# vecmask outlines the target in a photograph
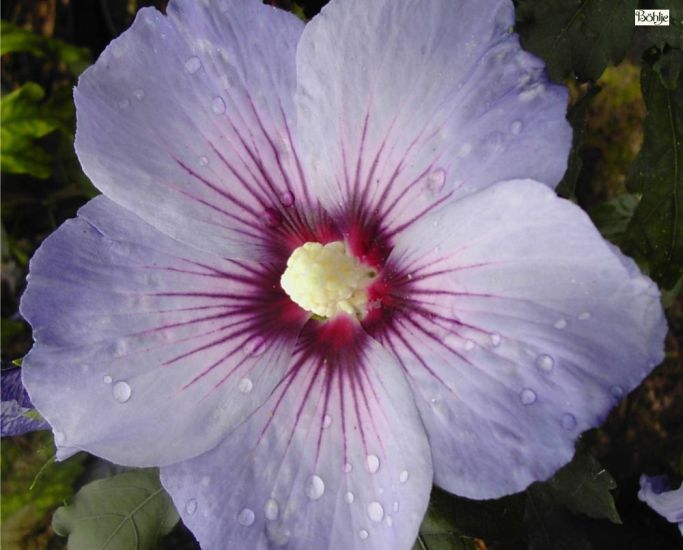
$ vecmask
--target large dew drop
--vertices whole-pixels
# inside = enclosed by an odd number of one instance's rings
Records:
[[[215,96],[212,101],[211,106],[213,113],[219,115],[225,113],[226,109],[226,104],[222,97],[218,96]]]
[[[368,455],[366,458],[366,462],[368,470],[371,474],[375,473],[379,470],[380,466],[380,462],[379,458],[375,455]]]
[[[279,505],[276,500],[271,498],[266,501],[264,508],[264,512],[266,519],[273,521],[277,519],[279,515]]]
[[[537,398],[536,394],[532,389],[526,388],[520,392],[519,397],[522,404],[526,406],[531,405],[536,402]]]
[[[308,497],[312,500],[316,500],[320,499],[323,495],[325,490],[325,485],[323,481],[320,477],[316,475],[312,475],[309,479],[307,485],[306,492]]]
[[[117,381],[112,388],[112,392],[114,399],[120,403],[126,403],[130,398],[132,394],[132,390],[130,386],[127,382],[123,381]]]
[[[238,386],[238,390],[242,393],[245,394],[250,393],[253,388],[253,384],[251,380],[248,378],[244,378],[239,382]]]
[[[379,522],[383,519],[384,515],[384,510],[382,506],[379,502],[373,501],[368,505],[367,510],[368,516],[372,522]]]
[[[196,500],[194,499],[190,499],[186,502],[185,506],[185,510],[188,515],[194,515],[197,509],[198,505]]]
[[[195,56],[191,56],[185,63],[185,69],[188,74],[194,74],[199,70],[201,66],[201,62],[199,58]]]
[[[266,343],[264,338],[260,337],[255,337],[247,342],[246,347],[247,353],[253,356],[258,356],[264,353],[266,349]]]
[[[552,371],[555,363],[553,358],[546,354],[542,354],[537,357],[536,362],[536,366],[542,371],[548,373]]]
[[[250,526],[254,523],[255,519],[255,515],[253,511],[249,508],[245,508],[240,511],[237,519],[240,524],[244,526]]]
[[[570,413],[565,413],[562,418],[562,425],[565,430],[570,431],[576,428],[577,424],[577,420],[575,416]]]

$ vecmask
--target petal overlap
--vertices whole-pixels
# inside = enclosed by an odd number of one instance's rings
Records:
[[[380,1],[340,0],[329,4],[305,27],[297,53],[297,134],[301,154],[328,210],[358,216],[358,211],[377,212],[386,231],[396,232],[425,212],[498,181],[523,177],[535,179],[553,187],[558,183],[565,169],[572,134],[566,119],[567,89],[547,82],[542,62],[520,48],[517,36],[510,32],[515,20],[512,2],[505,0]]]
[[[167,464],[188,458],[210,449],[266,399],[286,367],[297,336],[306,319],[270,281],[278,276],[261,265],[230,261],[188,247],[168,237],[103,196],[86,205],[79,214],[48,238],[32,260],[29,284],[21,304],[22,315],[32,324],[36,343],[22,366],[24,381],[35,406],[54,428],[56,441],[63,455],[82,448],[119,464],[141,466]]]
[[[196,2],[192,0],[175,0],[169,3],[167,17],[152,9],[140,9],[132,27],[111,43],[93,66],[82,75],[74,94],[77,108],[76,149],[84,170],[99,190],[166,234],[201,249],[238,258],[262,258],[274,217],[296,200],[300,205],[305,199],[290,134],[293,117],[292,97],[295,85],[294,54],[304,24],[291,14],[253,0],[246,1]]]
[[[432,474],[428,443],[408,385],[394,358],[356,326],[350,329],[352,346],[340,347],[331,341],[310,356],[308,346],[301,345],[310,334],[304,334],[286,377],[267,403],[217,448],[194,459],[162,469],[162,482],[173,498],[184,522],[194,532],[203,548],[274,548],[282,546],[292,549],[324,548],[346,550],[358,548],[407,550],[412,547],[429,498]]]
[[[517,181],[498,184],[467,198],[426,219],[400,237],[389,261],[389,271],[402,279],[394,281],[396,308],[384,325],[370,331],[396,354],[411,380],[432,447],[436,483],[454,493],[473,498],[492,498],[521,490],[535,480],[545,479],[571,458],[577,434],[602,422],[610,408],[627,392],[634,388],[662,358],[666,326],[656,286],[601,238],[584,213],[537,182]]]

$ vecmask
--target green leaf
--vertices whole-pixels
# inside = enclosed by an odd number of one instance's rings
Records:
[[[577,526],[575,520],[562,505],[557,502],[554,492],[547,486],[543,484],[535,483],[527,490],[526,509],[524,521],[527,529],[526,540],[526,550],[598,550]]]
[[[554,495],[557,501],[573,512],[597,519],[607,519],[614,523],[622,523],[610,491],[616,488],[616,483],[610,474],[587,452],[579,450],[571,462],[556,473],[545,485]]]
[[[39,57],[50,56],[65,64],[75,76],[79,74],[90,64],[90,54],[87,49],[74,46],[59,40],[48,38],[21,28],[7,21],[1,21],[0,33],[2,38],[0,45],[0,55],[15,52],[27,52]]]
[[[68,135],[72,134],[74,115],[74,108],[68,91],[64,89],[58,91],[47,101],[43,101],[46,92],[36,83],[29,82],[8,94],[4,95],[1,100],[0,141],[0,161],[3,172],[31,175],[43,179],[48,178],[51,173],[52,156],[35,142],[56,130],[60,130]]]
[[[647,36],[658,48],[663,49],[667,44],[672,47],[683,49],[683,0],[654,0],[651,9],[669,9],[670,23],[667,27],[662,25],[647,27]]]
[[[640,197],[634,194],[624,193],[612,199],[599,204],[589,209],[588,213],[596,226],[604,237],[620,247],[627,228],[640,201]]]
[[[636,0],[520,0],[517,10],[517,19],[523,47],[545,60],[551,79],[562,81],[573,73],[581,80],[597,80],[609,63],[618,63],[627,52],[634,30],[634,10],[638,4]]]
[[[631,192],[642,193],[642,198],[627,229],[627,252],[649,265],[651,277],[665,289],[671,289],[680,278],[683,264],[683,92],[683,54],[675,49],[667,53],[649,52],[642,66],[641,85],[648,112],[645,120],[643,145],[627,176],[626,185]],[[672,89],[670,79],[675,73],[677,89]]]
[[[567,118],[571,125],[573,130],[572,148],[569,156],[567,169],[562,179],[557,188],[557,193],[562,197],[569,198],[575,195],[576,186],[583,164],[580,154],[584,139],[586,124],[586,116],[590,105],[593,99],[600,91],[600,87],[594,86],[589,89],[571,108],[568,113]]]
[[[95,481],[83,486],[74,497],[69,505],[61,507],[55,512],[53,519],[53,528],[57,534],[68,537],[69,550],[142,550],[155,548],[159,537],[170,532],[178,520],[178,515],[169,496],[164,490],[159,481],[158,471],[154,469],[147,469],[128,472],[108,478]]]

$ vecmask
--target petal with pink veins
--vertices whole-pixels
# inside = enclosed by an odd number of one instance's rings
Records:
[[[300,152],[311,178],[320,188],[321,199],[331,213],[351,216],[373,213],[390,233],[399,231],[430,210],[504,179],[531,178],[555,187],[565,171],[572,133],[565,118],[568,96],[566,88],[548,83],[542,61],[521,49],[517,35],[510,32],[514,22],[514,7],[510,0],[434,0],[429,2],[384,0],[339,0],[330,3],[305,27],[297,52],[297,135]]]
[[[497,184],[468,197],[423,220],[399,237],[384,275],[391,290],[384,300],[393,300],[393,309],[367,330],[395,354],[410,379],[431,444],[436,483],[451,492],[471,498],[494,498],[522,490],[533,481],[546,479],[572,458],[575,440],[582,431],[601,424],[610,409],[663,359],[663,343],[667,328],[655,283],[640,273],[633,263],[603,240],[584,212],[570,202],[557,198],[550,188],[533,181],[515,181]]]
[[[412,547],[428,502],[432,481],[429,445],[406,380],[395,360],[353,322],[343,317],[329,323],[307,325],[287,374],[265,405],[215,449],[188,461],[162,469],[162,483],[172,496],[182,518],[204,548],[238,548],[261,549],[285,546],[290,550],[317,548],[352,550],[356,548],[408,550]]]
[[[280,291],[278,267],[225,259],[182,245],[103,196],[82,207],[78,218],[66,222],[45,241],[32,260],[28,286],[21,303],[21,313],[33,326],[35,344],[22,366],[23,380],[34,405],[52,425],[61,458],[80,448],[119,464],[141,466],[168,464],[193,457],[214,446],[266,399],[286,369],[298,334],[307,317]]]
[[[74,94],[77,110],[76,150],[85,172],[104,195],[133,212],[164,233],[193,246],[225,256],[250,259],[267,257],[271,229],[291,215],[289,206],[309,204],[290,133],[293,118],[294,58],[303,23],[291,14],[254,0],[242,1],[201,2],[193,0],[171,0],[165,16],[153,9],[140,9],[131,28],[113,41],[92,67],[81,76]]]

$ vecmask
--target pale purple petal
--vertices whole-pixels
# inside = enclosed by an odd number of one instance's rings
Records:
[[[204,548],[248,548],[253,550],[286,546],[289,550],[330,549],[408,550],[412,547],[428,502],[432,480],[429,446],[411,392],[396,361],[380,346],[357,330],[351,346],[331,351],[335,343],[327,342],[325,351],[310,348],[304,341],[286,377],[266,405],[215,449],[195,459],[162,469],[162,482],[172,496],[182,518]],[[311,331],[327,330],[319,326]]]
[[[28,286],[21,303],[21,312],[33,327],[36,344],[22,364],[24,381],[35,406],[53,427],[61,457],[80,448],[120,464],[140,466],[168,464],[194,456],[215,446],[222,438],[267,398],[287,365],[296,337],[306,317],[289,305],[281,291],[273,287],[280,274],[272,272],[272,267],[228,260],[188,247],[171,239],[105,197],[98,197],[82,208],[77,219],[69,220],[45,241],[32,260]]]
[[[165,16],[152,9],[140,9],[132,27],[112,42],[93,66],[82,75],[75,91],[77,118],[76,150],[85,172],[103,193],[168,235],[196,247],[223,255],[245,258],[263,257],[263,248],[268,247],[270,220],[278,218],[278,212],[293,201],[304,202],[296,159],[289,134],[295,76],[294,64],[295,50],[303,25],[295,16],[255,0],[211,2],[171,0]]]
[[[386,276],[392,280],[395,309],[373,333],[380,341],[395,352],[410,377],[431,444],[437,484],[454,493],[471,498],[492,498],[524,489],[531,482],[548,478],[573,456],[575,440],[581,432],[602,422],[610,409],[663,359],[663,341],[667,330],[656,286],[602,239],[585,214],[572,203],[557,198],[549,188],[531,180],[500,183],[467,198],[420,222],[400,237],[391,255]]]
[[[683,536],[683,484],[677,489],[673,490],[668,487],[666,478],[662,476],[651,477],[643,475],[640,479],[640,488],[638,496],[640,500],[648,504],[652,509],[665,518],[669,522],[678,524],[679,529]]]
[[[37,430],[49,429],[48,423],[39,418],[31,418],[31,413],[35,411],[21,380],[21,368],[10,368],[2,370],[0,381],[1,392],[0,433],[1,437],[18,435]]]
[[[532,178],[554,187],[564,174],[572,134],[565,117],[568,94],[565,88],[548,83],[541,61],[520,49],[518,37],[510,32],[514,19],[513,3],[508,0],[434,0],[429,2],[384,0],[339,0],[330,3],[305,27],[297,53],[297,135],[301,143],[300,151],[313,180],[326,188],[321,198],[331,213],[350,203],[355,209],[354,214],[377,211],[385,229],[397,231],[427,210],[505,179]]]

